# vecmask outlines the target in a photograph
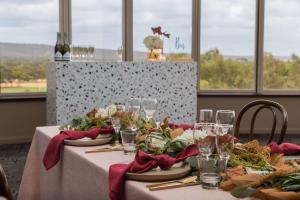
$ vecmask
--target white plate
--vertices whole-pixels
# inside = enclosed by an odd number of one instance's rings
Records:
[[[95,139],[88,138],[86,137],[81,139],[75,140],[66,140],[63,142],[67,145],[76,146],[90,146],[101,145],[109,143],[112,139],[112,135],[110,134],[103,134],[105,135],[100,135]]]
[[[173,166],[171,169],[167,170],[162,170],[158,168],[152,170],[144,173],[139,174],[137,173],[131,173],[127,172],[126,174],[126,178],[129,179],[139,181],[147,181],[145,182],[152,181],[165,181],[177,179],[187,176],[190,172],[191,171],[191,167],[188,165],[183,165],[179,166]]]

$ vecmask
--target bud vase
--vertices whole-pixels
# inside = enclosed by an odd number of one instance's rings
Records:
[[[161,61],[165,60],[165,59],[162,52],[163,52],[162,49],[150,49],[147,55],[149,61]]]

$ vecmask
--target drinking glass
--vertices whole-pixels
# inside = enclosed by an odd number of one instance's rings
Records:
[[[232,151],[233,151],[234,145],[234,137],[232,134],[231,135],[233,126],[226,125],[220,124],[216,124],[216,129],[217,137],[216,141],[217,151],[220,157],[221,162],[223,162],[224,168],[223,166],[224,170],[225,170]],[[224,130],[228,131],[228,133],[224,132]]]
[[[141,107],[141,98],[131,98],[129,102],[129,107],[128,109],[130,113],[131,111],[134,115],[138,116],[140,115]]]
[[[213,110],[209,109],[200,109],[199,118],[200,123],[212,123],[213,119]]]
[[[207,189],[217,189],[221,180],[221,178],[218,173],[204,173],[200,175],[200,179],[202,184],[202,188]]]
[[[233,127],[235,116],[235,111],[231,110],[218,110],[216,113],[216,127],[217,139],[216,141],[217,145],[217,150],[220,157],[221,158],[219,159],[224,161],[224,169],[226,169],[227,163],[229,159],[231,153],[234,147]]]
[[[146,117],[146,118],[148,121],[153,118],[153,116],[155,113],[157,109],[157,105],[158,103],[157,99],[151,98],[144,98],[146,99],[142,99],[142,107],[145,113]]]
[[[113,127],[115,131],[115,145],[119,145],[119,134],[121,126],[121,118],[120,114],[123,112],[125,112],[125,106],[123,105],[113,105],[108,107],[108,115],[112,124]]]
[[[215,142],[216,140],[215,135],[216,137],[215,130],[215,124],[213,123],[196,123],[194,126],[194,141],[198,148],[201,153],[201,155],[207,158],[208,159],[209,157],[213,152],[215,148]]]
[[[89,46],[88,49],[88,59],[91,60],[93,59],[94,55],[94,47],[93,46]]]
[[[207,157],[199,156],[197,157],[199,169],[199,175],[201,183],[203,188],[208,189],[217,189],[220,182],[219,169],[219,163],[218,156],[217,158],[214,154],[213,156]]]
[[[219,125],[223,125],[218,127],[221,128],[222,132],[221,134],[223,135],[224,134],[231,133],[229,132],[230,130],[232,134],[233,128],[233,127],[235,116],[235,111],[231,110],[218,110],[216,113],[216,124]]]
[[[136,149],[136,144],[135,140],[137,133],[137,131],[135,130],[122,130],[121,133],[122,142],[124,153],[125,155],[133,153],[135,153]]]

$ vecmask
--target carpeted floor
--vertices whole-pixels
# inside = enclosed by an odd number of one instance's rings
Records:
[[[24,143],[26,144],[18,144],[4,145],[0,145],[0,163],[4,169],[9,183],[9,185],[12,190],[14,198],[16,199],[23,172],[24,167],[28,151],[29,151],[30,144],[28,143]]]

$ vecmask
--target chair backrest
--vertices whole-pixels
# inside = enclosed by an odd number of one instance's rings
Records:
[[[0,163],[0,196],[2,196],[9,200],[13,200],[12,194],[10,188],[9,188],[7,179],[4,171]]]
[[[277,113],[280,113],[282,118],[281,128],[277,142],[277,144],[281,144],[283,141],[287,128],[288,119],[288,115],[286,109],[280,104],[276,102],[268,100],[256,100],[251,102],[244,106],[238,115],[236,122],[236,124],[234,134],[236,138],[239,138],[240,128],[241,121],[245,113],[250,109],[254,107],[258,107],[257,108],[253,115],[251,119],[250,134],[250,138],[252,141],[254,135],[253,130],[254,132],[254,126],[256,118],[259,112],[264,109],[270,110],[273,115],[273,122],[272,127],[269,138],[267,144],[271,143],[274,137],[278,118],[277,117]]]

